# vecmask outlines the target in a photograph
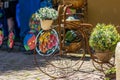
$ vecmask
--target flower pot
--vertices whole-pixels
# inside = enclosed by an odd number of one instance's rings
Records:
[[[41,27],[43,30],[47,30],[51,29],[51,26],[53,22],[53,20],[40,20],[41,24]]]
[[[107,77],[111,79],[115,79],[116,77],[116,73],[113,73],[109,74],[105,74],[105,77]]]
[[[101,51],[95,51],[95,57],[101,61],[105,63],[109,62],[109,61],[112,57],[113,56],[113,52],[109,51],[103,51],[105,52]]]

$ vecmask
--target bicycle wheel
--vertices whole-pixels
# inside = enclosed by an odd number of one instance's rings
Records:
[[[57,51],[55,50],[59,49],[58,44],[59,46],[59,40],[57,40],[57,45],[52,48],[52,52],[46,53],[44,53],[40,47],[39,49],[39,45],[43,44],[41,43],[44,42],[44,39],[42,38],[42,41],[41,38],[42,37],[47,38],[49,38],[48,36],[50,35],[49,32],[52,34],[53,33],[55,34],[58,39],[58,37],[56,31],[53,29],[48,31],[41,30],[37,36],[36,41],[36,50],[39,55],[40,55],[42,56],[38,56],[35,54],[34,56],[35,62],[40,71],[46,75],[47,75],[52,78],[65,78],[69,77],[73,75],[78,71],[79,71],[79,70],[82,65],[84,61],[83,58],[84,60],[85,55],[85,51],[84,51],[85,49],[82,50],[82,49],[78,52],[80,53],[78,56],[77,52],[75,55],[77,56],[71,55],[73,53],[64,53],[64,52],[60,54],[55,52]],[[45,45],[47,45],[46,43]],[[83,40],[84,42],[84,39]]]

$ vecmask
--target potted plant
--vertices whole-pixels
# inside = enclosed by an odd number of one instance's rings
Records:
[[[47,7],[43,7],[45,8],[41,8],[35,13],[37,18],[40,19],[41,24],[41,28],[44,30],[48,30],[51,29],[51,26],[53,22],[53,20],[56,20],[58,16],[58,13],[55,9]]]
[[[107,62],[108,62],[113,55],[114,53],[117,42],[119,42],[120,38],[120,36],[118,32],[117,31],[115,26],[111,24],[105,25],[107,24],[100,24],[98,23],[95,28],[94,28],[92,33],[91,34],[89,41],[89,45],[95,50],[95,57],[97,57],[100,61]]]
[[[114,67],[111,68],[105,71],[105,77],[111,79],[115,79],[116,77],[116,68]]]

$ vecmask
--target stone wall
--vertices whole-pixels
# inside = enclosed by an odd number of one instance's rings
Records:
[[[116,47],[115,56],[116,69],[116,80],[120,80],[120,42],[119,42]]]

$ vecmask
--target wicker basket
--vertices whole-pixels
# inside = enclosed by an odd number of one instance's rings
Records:
[[[51,26],[53,22],[53,20],[40,20],[41,24],[41,27],[43,30],[47,30],[51,29]]]
[[[75,8],[79,8],[82,7],[83,3],[84,5],[84,0],[63,0],[63,4],[66,4],[64,5],[68,4],[72,4],[73,6],[71,7]]]
[[[82,48],[82,44],[83,42],[81,40],[80,42],[72,43],[71,42],[69,46],[64,46],[64,48],[66,51],[67,52],[75,52],[81,49],[79,48]]]
[[[105,63],[110,61],[109,60],[112,58],[113,55],[113,52],[107,51],[102,52],[98,51],[95,51],[95,57],[96,57],[101,61]]]

